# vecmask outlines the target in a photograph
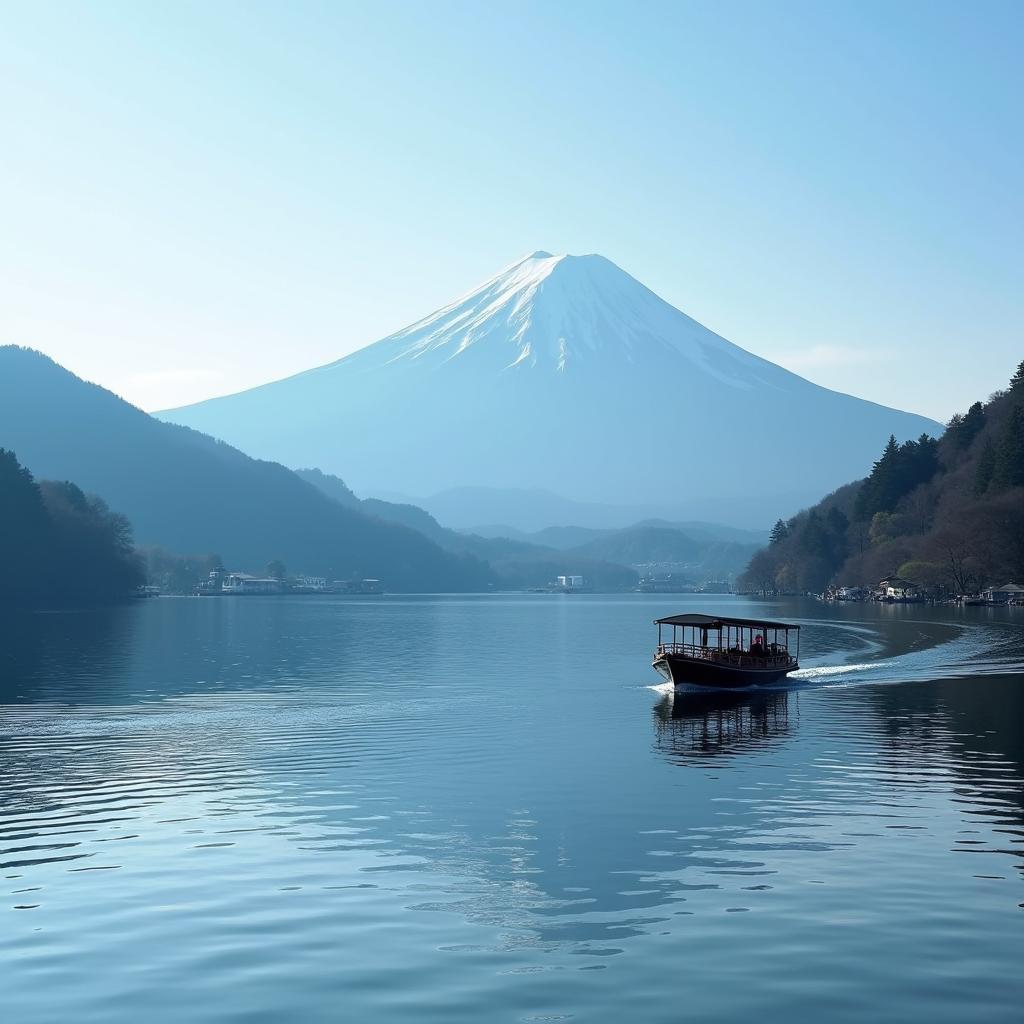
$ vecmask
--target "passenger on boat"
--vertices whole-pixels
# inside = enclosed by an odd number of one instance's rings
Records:
[[[749,653],[753,656],[758,657],[764,657],[765,653],[765,649],[762,637],[759,635],[753,639]]]

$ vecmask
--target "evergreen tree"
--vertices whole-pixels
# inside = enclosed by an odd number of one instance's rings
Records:
[[[857,498],[855,510],[858,518],[870,518],[879,512],[894,512],[900,499],[922,484],[931,480],[939,468],[938,451],[938,442],[927,434],[923,434],[915,441],[907,441],[901,447],[891,435],[882,456],[874,465],[872,472],[862,486]]]
[[[970,406],[963,422],[963,430],[964,440],[963,447],[967,447],[981,431],[985,423],[986,416],[983,402],[977,401]]]
[[[1010,379],[1009,389],[1010,393],[1024,393],[1024,360],[1018,366],[1013,377]]]
[[[991,484],[995,468],[996,458],[996,452],[995,447],[991,439],[987,439],[982,450],[976,469],[973,492],[976,497],[984,495],[988,490]]]
[[[955,413],[946,424],[946,428],[943,437],[949,446],[957,449],[961,448],[960,438],[963,428],[965,416],[959,413]]]
[[[889,440],[879,460],[874,463],[871,473],[864,482],[857,496],[856,503],[856,513],[859,518],[870,519],[876,512],[890,510],[896,499],[892,497],[896,489],[895,483],[900,450],[894,435],[890,435]]]
[[[985,425],[985,412],[983,404],[979,401],[971,405],[967,413],[963,415],[956,414],[950,421],[943,439],[957,452],[966,451]]]
[[[789,535],[789,529],[786,523],[780,518],[774,525],[770,533],[770,544],[774,546],[786,540]]]
[[[997,492],[1014,487],[1024,486],[1024,405],[1018,404],[1013,409],[1003,434],[996,448],[992,478],[992,486]]]
[[[938,441],[923,433],[916,442],[905,442],[900,451],[899,498],[908,493],[921,484],[928,482],[938,470]]]

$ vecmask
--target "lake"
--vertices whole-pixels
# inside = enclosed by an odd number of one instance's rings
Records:
[[[5,619],[0,640],[0,944],[5,1021],[418,1021],[910,1021],[1020,1021],[1024,977],[1024,609],[941,609],[670,595],[491,595],[471,597],[157,599],[114,610]],[[670,694],[650,667],[657,615],[699,610],[801,621],[803,670],[787,686],[750,694]]]

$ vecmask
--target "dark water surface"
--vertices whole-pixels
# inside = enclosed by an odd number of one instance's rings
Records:
[[[161,599],[102,613],[41,615],[4,621],[0,651],[0,994],[4,1020],[17,1021],[653,1021],[1021,1021],[1024,991],[1024,611],[745,602],[728,598],[527,595],[506,597]],[[694,609],[794,617],[805,623],[801,677],[789,687],[747,695],[666,693],[649,667],[654,615]]]

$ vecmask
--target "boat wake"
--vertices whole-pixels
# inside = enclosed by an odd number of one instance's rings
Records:
[[[897,652],[887,643],[884,632],[844,623],[817,623],[831,628],[829,635],[821,637],[818,658],[830,660],[843,650],[844,636],[850,661],[816,664],[814,654],[808,659],[811,663],[775,683],[736,690],[694,685],[677,688],[679,692],[761,692],[861,685],[875,685],[1024,672],[1019,633],[1002,624],[944,623],[944,638],[920,636],[914,649]],[[646,688],[660,694],[671,694],[675,689],[671,683],[659,682]],[[876,651],[878,659],[869,657]]]
[[[900,662],[896,660],[881,660],[860,663],[831,665],[822,665],[799,669],[791,673],[788,678],[790,683],[799,682],[822,682],[841,681],[846,677],[860,673],[883,672],[890,669],[894,670],[898,669]]]

